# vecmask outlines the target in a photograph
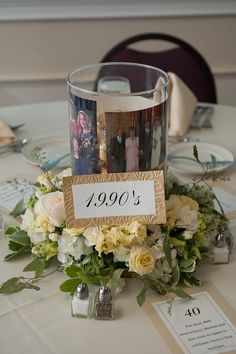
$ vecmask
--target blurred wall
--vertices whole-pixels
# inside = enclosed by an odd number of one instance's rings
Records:
[[[105,53],[116,43],[132,35],[147,32],[163,32],[175,35],[189,42],[199,50],[208,62],[215,76],[217,87],[219,103],[223,104],[236,105],[236,47],[235,43],[236,23],[236,16],[176,17],[120,19],[71,20],[43,21],[18,21],[0,22],[0,105],[11,105],[24,103],[66,99],[66,76],[72,70],[84,65],[99,62]]]

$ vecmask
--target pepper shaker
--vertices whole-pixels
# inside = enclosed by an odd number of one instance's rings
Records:
[[[214,245],[213,251],[214,255],[214,261],[212,261],[216,264],[225,264],[229,262],[229,247],[225,237],[224,233],[218,233],[220,234],[216,235]]]
[[[92,299],[89,293],[87,284],[80,283],[78,286],[75,293],[72,298],[71,309],[72,315],[73,317],[84,318],[89,318],[91,317],[92,307]]]
[[[102,320],[112,320],[113,318],[113,303],[112,299],[111,290],[106,286],[100,286],[96,296],[95,303],[94,311],[95,319]]]

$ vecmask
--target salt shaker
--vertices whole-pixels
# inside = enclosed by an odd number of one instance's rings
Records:
[[[212,261],[216,264],[225,264],[229,262],[229,247],[225,237],[223,233],[218,233],[220,234],[216,235],[214,245],[213,251],[214,255],[214,261]]]
[[[102,320],[112,320],[113,318],[113,303],[112,299],[111,290],[106,286],[100,286],[100,287],[97,293],[95,301],[94,312],[95,319]]]
[[[92,299],[89,293],[87,284],[80,283],[78,286],[75,293],[72,298],[71,309],[72,315],[73,317],[84,318],[89,318],[91,317],[92,307]]]

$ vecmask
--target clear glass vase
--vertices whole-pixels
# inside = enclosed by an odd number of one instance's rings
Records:
[[[69,109],[72,167],[73,175],[78,175],[98,173],[147,171],[165,168],[167,137],[167,97],[168,75],[160,69],[146,65],[130,63],[102,63],[100,64],[86,66],[72,72],[68,75]]]

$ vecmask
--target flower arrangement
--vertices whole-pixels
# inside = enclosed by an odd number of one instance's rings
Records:
[[[39,176],[35,184],[35,191],[25,206],[21,201],[13,211],[13,215],[21,216],[19,226],[8,228],[5,232],[5,236],[8,240],[11,253],[4,258],[7,262],[23,254],[29,255],[31,259],[30,263],[25,267],[23,271],[35,271],[35,276],[31,278],[22,277],[15,277],[8,280],[0,286],[0,293],[11,293],[27,288],[40,290],[36,282],[51,273],[44,269],[54,267],[52,273],[61,265],[69,278],[60,285],[60,290],[73,294],[79,283],[96,284],[105,284],[110,286],[113,293],[121,289],[124,284],[124,279],[130,277],[140,279],[144,284],[137,298],[140,305],[144,302],[146,290],[150,288],[161,294],[173,293],[182,297],[190,296],[178,286],[181,282],[189,286],[200,286],[200,281],[194,277],[194,271],[201,260],[210,256],[210,247],[211,240],[209,236],[211,230],[223,230],[227,227],[228,221],[224,215],[215,210],[214,205],[215,196],[211,189],[198,183],[181,184],[174,176],[168,176],[166,186],[166,205],[167,223],[160,225],[142,225],[136,221],[126,225],[115,225],[96,227],[67,229],[65,223],[65,216],[62,185],[62,178],[71,174],[70,168],[55,176],[50,172],[45,172]]]

